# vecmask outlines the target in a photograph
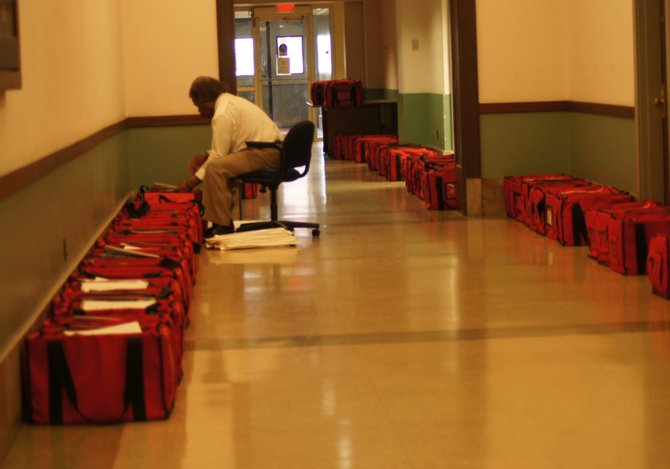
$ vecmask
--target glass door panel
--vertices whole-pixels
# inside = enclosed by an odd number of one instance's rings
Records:
[[[255,72],[253,26],[253,20],[248,11],[235,12],[235,60],[236,68],[235,72],[237,84],[237,94],[248,99],[256,103]]]
[[[263,100],[263,109],[270,115],[280,128],[288,129],[295,124],[309,118],[307,105],[309,85],[308,70],[309,66],[306,62],[307,52],[307,32],[304,18],[297,19],[267,20],[261,19],[257,21],[260,46],[260,77]]]

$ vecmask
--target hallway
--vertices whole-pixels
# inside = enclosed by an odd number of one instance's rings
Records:
[[[307,179],[286,185],[280,197],[285,217],[322,222],[321,237],[312,239],[308,230],[298,231],[299,248],[227,252],[203,251],[191,313],[192,323],[186,335],[185,375],[173,414],[167,421],[111,426],[23,427],[1,468],[59,469],[64,468],[380,469],[509,468],[666,468],[670,457],[670,302],[653,295],[647,277],[623,277],[587,258],[585,247],[565,248],[510,219],[467,219],[455,212],[428,212],[421,201],[406,192],[402,183],[391,183],[353,162],[324,160],[315,146],[312,169]],[[244,207],[250,218],[265,216],[266,193]]]

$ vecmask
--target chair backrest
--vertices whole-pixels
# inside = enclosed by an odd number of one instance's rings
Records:
[[[308,172],[311,158],[311,154],[314,137],[315,127],[313,123],[309,121],[303,121],[291,127],[286,136],[282,145],[284,173],[289,172],[297,168],[304,167],[301,172],[301,176]]]

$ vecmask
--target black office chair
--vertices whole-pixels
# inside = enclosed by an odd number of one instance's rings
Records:
[[[278,171],[260,171],[239,175],[236,179],[242,182],[259,184],[270,191],[271,199],[270,203],[271,219],[267,221],[244,223],[235,230],[241,232],[261,229],[281,227],[292,231],[296,228],[311,228],[313,237],[320,236],[319,224],[315,223],[283,220],[278,220],[277,189],[281,183],[294,181],[303,177],[309,172],[312,145],[315,131],[314,124],[308,121],[304,121],[295,125],[289,130],[282,144],[259,142],[247,142],[247,146],[258,148],[277,146],[281,152],[281,165]]]

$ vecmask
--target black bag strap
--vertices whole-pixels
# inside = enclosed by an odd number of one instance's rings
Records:
[[[91,423],[108,423],[106,422],[98,422],[82,413],[79,407],[76,388],[69,368],[61,339],[47,342],[47,349],[49,376],[49,407],[50,423],[55,424],[62,424],[62,394],[63,390],[78,414]],[[143,347],[142,339],[133,337],[127,340],[127,350],[125,376],[124,409],[115,421],[120,422],[128,409],[132,404],[134,420],[139,421],[147,420],[144,392]]]
[[[124,398],[124,402],[126,410],[132,404],[134,421],[143,421],[147,420],[144,387],[143,347],[142,338],[129,338],[127,344],[126,373],[126,378]]]
[[[445,208],[446,204],[446,198],[444,194],[443,177],[437,176],[435,181],[436,185],[435,189],[436,191],[436,196],[437,206],[436,208],[440,210]]]
[[[163,257],[159,263],[158,265],[161,267],[172,269],[177,269],[181,267],[181,263],[173,259],[167,257]]]
[[[644,223],[640,222],[635,225],[635,244],[637,271],[638,275],[645,273],[646,269],[646,262],[648,251],[645,226]]]
[[[49,341],[47,344],[47,351],[49,374],[49,408],[50,422],[53,424],[62,424],[62,391],[64,389],[68,398],[74,407],[78,409],[77,397],[76,390],[67,363],[63,347],[61,341]]]
[[[588,232],[586,224],[585,215],[580,205],[576,203],[572,207],[572,222],[573,238],[576,245],[584,243],[584,244],[588,244]]]

